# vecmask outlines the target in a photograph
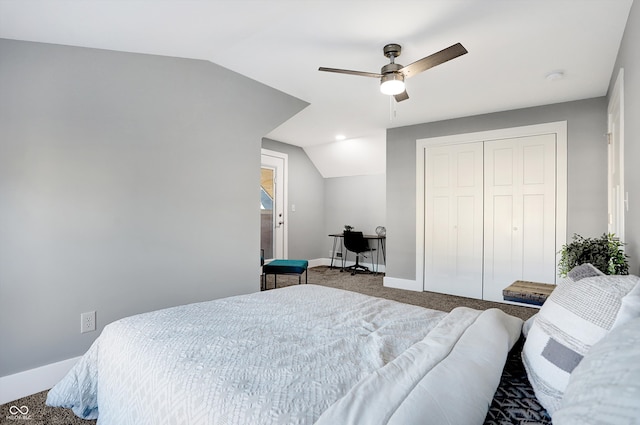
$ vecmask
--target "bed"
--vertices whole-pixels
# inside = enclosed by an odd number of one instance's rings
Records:
[[[98,425],[115,424],[399,424],[406,425],[423,423],[472,425],[483,423],[501,377],[507,354],[521,335],[522,321],[495,309],[480,311],[467,308],[457,308],[447,313],[336,289],[309,284],[181,306],[128,317],[108,325],[80,361],[48,394],[47,405],[70,408],[81,418],[98,419]]]

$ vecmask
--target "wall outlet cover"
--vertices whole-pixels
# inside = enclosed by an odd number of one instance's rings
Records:
[[[81,314],[81,333],[91,332],[96,330],[96,314],[95,310],[90,312],[86,312]]]

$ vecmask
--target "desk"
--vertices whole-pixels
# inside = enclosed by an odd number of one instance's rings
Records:
[[[367,241],[375,240],[377,244],[376,250],[376,254],[375,273],[377,273],[379,262],[379,253],[382,252],[383,260],[386,265],[386,259],[385,244],[386,236],[372,235],[362,235]],[[331,261],[330,268],[334,268],[334,260],[336,257],[336,246],[339,239],[340,242],[340,250],[342,261],[341,268],[344,268],[346,256],[345,257],[344,240],[344,236],[342,232],[338,234],[329,234],[328,236],[333,238],[333,245]]]

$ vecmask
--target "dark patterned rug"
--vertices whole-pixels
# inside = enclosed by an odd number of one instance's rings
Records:
[[[522,362],[521,355],[524,339],[521,337],[509,354],[505,366],[500,383],[488,412],[484,425],[551,425],[551,419],[546,411],[538,402],[533,391]]]

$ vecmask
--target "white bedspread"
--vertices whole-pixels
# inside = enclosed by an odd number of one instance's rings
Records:
[[[472,411],[474,420],[458,422],[428,422],[436,424],[455,423],[466,424],[481,423],[497,386],[508,350],[519,335],[521,321],[496,310],[484,312],[459,308],[450,314],[315,285],[301,285],[291,287],[172,308],[130,317],[110,324],[68,375],[49,392],[46,404],[71,408],[79,417],[98,418],[99,425],[182,424],[311,424],[388,423],[407,424],[411,417],[424,424],[427,417],[447,417],[452,409]],[[456,421],[461,412],[450,413]],[[424,415],[425,404],[431,409]]]

